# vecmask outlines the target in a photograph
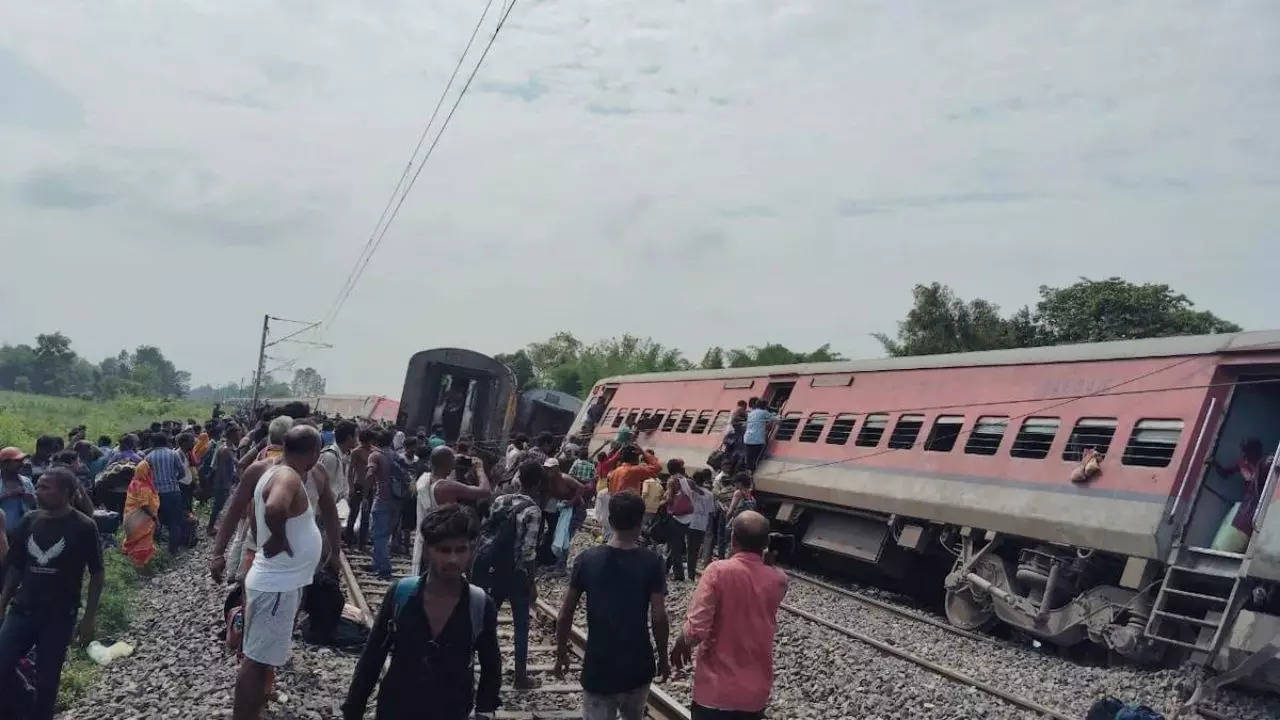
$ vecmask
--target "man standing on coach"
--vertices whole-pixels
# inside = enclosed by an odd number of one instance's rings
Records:
[[[688,664],[697,648],[691,714],[693,720],[759,720],[768,704],[773,678],[773,647],[776,630],[776,612],[785,594],[787,581],[784,573],[764,563],[763,555],[769,539],[769,521],[756,511],[743,511],[732,522],[732,558],[711,563],[703,572],[690,604],[683,630],[671,651],[671,665],[678,669]]]

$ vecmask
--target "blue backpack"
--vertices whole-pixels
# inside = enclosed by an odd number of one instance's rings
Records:
[[[409,576],[400,579],[396,582],[393,593],[394,611],[389,623],[387,639],[388,644],[392,643],[397,630],[397,619],[418,593],[421,583],[421,576]],[[472,633],[472,641],[473,647],[483,629],[487,595],[483,589],[476,586],[468,584],[469,594],[469,609]]]

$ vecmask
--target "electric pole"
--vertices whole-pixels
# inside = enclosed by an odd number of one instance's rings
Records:
[[[254,381],[250,412],[252,417],[256,412],[265,364],[265,358],[266,342],[269,326],[270,315],[264,314],[260,344],[260,349]]]
[[[267,348],[283,342],[287,342],[323,348],[333,348],[332,344],[294,339],[298,335],[318,327],[322,322],[297,321],[268,315],[264,315],[257,368],[254,378],[254,383],[251,404],[251,413],[256,412],[264,378],[267,373],[265,366]],[[273,341],[267,342],[271,320],[302,325],[305,326],[298,330]]]

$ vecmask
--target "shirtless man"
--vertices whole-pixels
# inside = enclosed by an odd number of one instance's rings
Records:
[[[234,690],[233,717],[237,720],[251,720],[261,716],[269,680],[274,670],[287,664],[291,653],[293,628],[304,588],[310,584],[323,552],[323,538],[316,521],[316,512],[303,483],[320,455],[321,441],[319,431],[308,425],[299,425],[290,429],[285,436],[280,460],[260,475],[251,493],[252,523],[261,548],[245,578],[243,656]]]

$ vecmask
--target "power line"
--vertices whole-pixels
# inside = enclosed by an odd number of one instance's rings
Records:
[[[399,190],[400,196],[389,216],[385,207],[379,221],[381,231],[376,224],[362,252],[348,277],[325,321],[326,327],[334,321],[385,237],[387,231],[397,216],[408,194],[417,180],[487,56],[504,24],[516,4],[513,0],[507,5],[485,47],[432,141],[418,165],[417,169],[401,192],[401,186],[410,169],[426,135],[440,108],[492,2],[489,0],[455,68],[453,73],[424,130],[399,182],[388,201],[388,208]]]
[[[494,0],[488,0],[460,55],[450,76],[427,122],[423,127],[413,150],[371,233],[355,262],[324,321],[326,325],[330,323],[339,306],[338,301],[354,281],[361,259],[369,252],[379,228],[386,219],[393,202],[409,175],[430,129],[434,122],[475,39]]]

